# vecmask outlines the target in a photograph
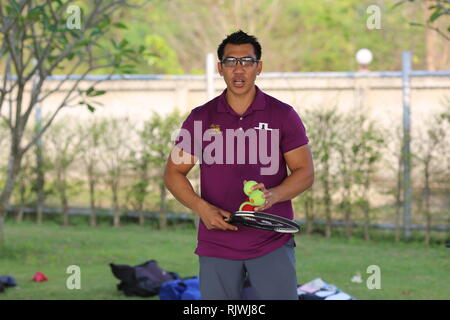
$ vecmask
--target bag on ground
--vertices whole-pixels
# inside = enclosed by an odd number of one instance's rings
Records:
[[[110,263],[111,270],[114,276],[121,281],[117,286],[117,289],[121,291],[127,296],[133,296],[150,297],[158,294],[162,284],[168,281],[179,279],[179,277],[177,273],[167,271],[161,268],[155,260],[150,260],[137,266],[121,265]]]
[[[201,300],[199,282],[199,277],[197,276],[195,277],[187,278],[182,280],[180,279],[169,281],[163,284],[162,285],[159,291],[159,296],[161,300]]]

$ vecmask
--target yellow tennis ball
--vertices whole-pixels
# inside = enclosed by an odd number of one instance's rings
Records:
[[[264,204],[265,202],[265,198],[263,197],[264,193],[260,190],[255,190],[250,194],[249,198],[253,205],[258,206],[260,206]]]
[[[251,180],[249,181],[247,181],[244,185],[244,192],[248,197],[252,192],[251,188],[255,185],[258,184],[256,181]]]

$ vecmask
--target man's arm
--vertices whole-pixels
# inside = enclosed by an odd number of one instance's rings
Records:
[[[237,230],[237,228],[225,222],[223,217],[228,218],[232,215],[228,212],[212,205],[196,194],[189,180],[186,176],[193,167],[194,167],[197,160],[196,157],[184,152],[177,147],[174,147],[166,163],[164,174],[164,182],[166,186],[178,201],[198,214],[208,229]],[[176,152],[180,153],[179,159],[190,159],[185,163],[175,163],[172,159],[172,155]]]
[[[261,189],[265,194],[264,196],[268,202],[265,205],[255,208],[256,211],[262,211],[269,208],[275,203],[290,200],[294,198],[312,186],[314,181],[314,169],[311,151],[309,145],[304,145],[283,154],[285,160],[288,167],[291,172],[291,174],[286,177],[281,184],[273,188],[267,190],[263,183],[254,186],[253,189]]]

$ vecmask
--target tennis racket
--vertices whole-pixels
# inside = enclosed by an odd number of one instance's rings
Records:
[[[294,233],[299,231],[300,229],[299,225],[293,221],[276,215],[261,212],[245,211],[235,211],[227,221],[229,223],[235,225],[239,225],[256,228],[278,232],[285,233]]]

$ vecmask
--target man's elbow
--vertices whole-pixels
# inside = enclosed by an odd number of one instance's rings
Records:
[[[309,178],[309,180],[308,189],[312,187],[314,183],[315,179],[314,171],[313,170]]]
[[[307,176],[305,180],[306,182],[306,189],[304,190],[307,190],[311,188],[313,186],[315,179],[314,169],[310,169]]]
[[[163,177],[163,181],[167,189],[168,187],[169,189],[170,182],[172,175],[171,176],[171,171],[168,165],[166,165],[164,170]]]

